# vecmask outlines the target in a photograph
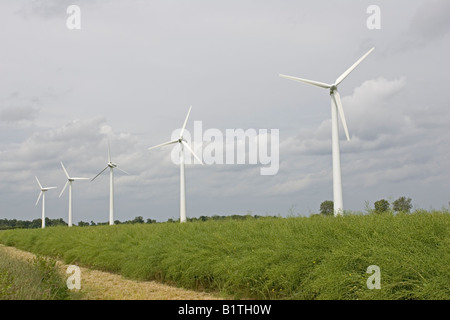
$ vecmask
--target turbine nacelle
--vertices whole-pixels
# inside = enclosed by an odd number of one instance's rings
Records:
[[[333,95],[336,91],[337,93],[337,84],[336,86],[335,84],[331,86],[330,89],[330,95]]]
[[[116,168],[117,166],[118,165],[112,162],[108,162],[107,166],[108,164],[108,167],[112,168]]]

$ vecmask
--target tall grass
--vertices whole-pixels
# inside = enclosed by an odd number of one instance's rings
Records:
[[[0,242],[39,254],[54,256],[63,259],[66,263],[84,265],[121,274],[130,278],[145,280],[156,280],[191,289],[217,291],[235,298],[280,299],[450,299],[449,279],[450,217],[448,212],[429,212],[421,211],[413,214],[353,215],[338,218],[317,216],[311,217],[267,218],[180,223],[168,223],[87,227],[56,227],[39,230],[12,230],[0,232]],[[366,272],[369,265],[378,265],[381,270],[381,290],[368,290],[366,282],[369,276]]]
[[[31,261],[27,261],[9,256],[4,249],[0,248],[0,300],[57,300],[68,299],[70,295],[66,285],[65,281],[58,271],[55,260],[42,257],[37,257]]]

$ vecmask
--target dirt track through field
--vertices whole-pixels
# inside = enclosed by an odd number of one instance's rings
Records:
[[[138,281],[126,279],[119,275],[101,271],[80,267],[81,271],[81,287],[82,299],[91,300],[216,300],[221,298],[210,294],[173,287],[152,281]],[[4,246],[0,244],[0,249],[17,258],[28,260],[32,260],[35,256],[34,254],[11,247]],[[67,278],[66,272],[68,265],[58,262],[62,274]]]

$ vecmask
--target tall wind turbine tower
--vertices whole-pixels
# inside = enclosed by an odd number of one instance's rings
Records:
[[[340,155],[339,138],[338,133],[339,129],[338,116],[338,112],[348,141],[350,139],[340,96],[337,89],[339,84],[364,60],[375,48],[372,48],[340,76],[336,80],[334,84],[329,84],[321,82],[279,74],[281,75],[278,76],[292,80],[297,81],[327,89],[328,89],[331,97],[331,107],[332,129],[332,147],[333,169],[333,187],[334,209],[334,216],[343,215],[344,211],[341,174]]]
[[[105,170],[109,168],[110,170],[110,196],[109,217],[109,223],[110,225],[114,225],[114,168],[115,168],[127,174],[129,174],[127,172],[119,168],[118,167],[115,163],[111,161],[110,144],[108,140],[108,162],[106,167],[99,173],[93,178],[90,180],[92,181],[102,174]]]
[[[41,191],[40,192],[37,200],[35,205],[37,205],[42,195],[42,225],[41,223],[42,228],[45,228],[45,192],[51,189],[54,189],[58,187],[42,187],[42,185],[36,175],[35,177],[37,182],[39,186]]]
[[[149,150],[160,147],[172,144],[179,143],[180,145],[180,223],[186,222],[186,207],[185,184],[185,164],[184,147],[202,164],[203,164],[202,160],[197,156],[183,137],[183,135],[192,107],[190,106],[178,139],[160,144],[153,147],[149,148]]]
[[[69,186],[69,207],[68,226],[71,227],[72,227],[72,185],[73,181],[80,180],[86,180],[90,178],[82,178],[70,177],[67,171],[62,162],[61,161],[61,165],[64,171],[67,178],[67,181],[59,196],[60,197],[61,197],[65,190],[68,184]]]

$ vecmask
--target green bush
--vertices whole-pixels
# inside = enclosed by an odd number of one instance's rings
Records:
[[[381,214],[389,211],[390,205],[388,201],[384,199],[383,199],[376,201],[374,204],[374,212],[378,214]]]
[[[393,209],[396,213],[397,212],[409,213],[412,208],[412,204],[411,203],[412,199],[411,198],[401,197],[399,198],[393,202]]]
[[[333,216],[334,214],[334,202],[330,200],[325,200],[327,201],[323,201],[320,205],[320,214],[327,216]]]

